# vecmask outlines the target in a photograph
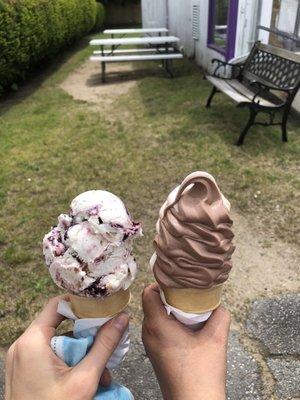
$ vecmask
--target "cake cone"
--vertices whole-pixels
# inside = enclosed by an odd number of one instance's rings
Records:
[[[104,298],[84,297],[70,294],[70,300],[71,308],[74,314],[79,318],[106,318],[115,316],[126,308],[130,301],[131,296],[129,288],[126,290],[121,290],[114,294]]]
[[[221,296],[223,284],[220,285],[214,286],[211,288],[204,289],[182,288],[170,288],[161,286],[162,291],[165,299],[168,304],[184,312],[197,314],[204,313],[215,310],[220,305],[221,301]]]

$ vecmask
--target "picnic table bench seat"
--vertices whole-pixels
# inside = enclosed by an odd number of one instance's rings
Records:
[[[148,47],[147,48],[143,48],[123,49],[117,49],[112,52],[115,54],[123,54],[142,53],[153,53],[153,51],[164,52],[165,50],[165,48],[160,47],[156,48]],[[102,54],[101,50],[96,50],[92,52],[95,55],[102,55]],[[103,53],[105,55],[111,55],[112,51],[110,50],[104,50]],[[169,52],[174,52],[175,50],[173,47],[168,49]]]
[[[174,36],[158,36],[152,37],[141,37],[117,38],[97,39],[93,39],[90,41],[90,45],[95,46],[118,46],[125,45],[123,46],[136,45],[163,45],[175,43],[179,42],[179,38]]]
[[[242,145],[246,135],[252,125],[262,125],[266,126],[275,125],[280,125],[282,132],[282,141],[287,142],[287,121],[291,106],[300,86],[300,55],[283,49],[256,42],[245,61],[238,63],[232,63],[217,59],[211,61],[217,64],[215,69],[212,75],[207,75],[206,78],[213,86],[211,93],[207,100],[206,107],[209,108],[214,95],[218,92],[223,92],[236,102],[238,107],[244,107],[248,108],[250,113],[249,118],[237,141],[236,145]],[[258,113],[266,113],[269,117],[269,121],[265,122],[254,122]],[[280,111],[282,115],[280,122],[274,122],[275,116]]]
[[[92,61],[98,61],[103,62],[101,61],[110,62],[123,62],[138,61],[161,60],[180,59],[184,56],[180,53],[172,53],[168,54],[164,53],[164,54],[139,55],[129,55],[121,56],[123,55],[115,56],[113,55],[109,56],[107,55],[103,56],[99,55],[91,56],[90,59]]]

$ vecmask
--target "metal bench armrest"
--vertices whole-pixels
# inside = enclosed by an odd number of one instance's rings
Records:
[[[281,92],[286,93],[288,94],[288,98],[275,106],[274,104],[274,108],[279,108],[285,105],[288,101],[288,99],[291,94],[291,89],[283,89],[270,85],[264,84],[258,81],[254,80],[250,82],[250,85],[257,89],[252,99],[252,103],[260,104],[258,99],[257,101],[257,97],[263,97],[263,95],[268,93],[272,90],[280,91]]]
[[[217,63],[215,70],[214,70],[212,75],[215,77],[225,79],[238,79],[241,77],[243,69],[244,63],[235,63],[237,64],[227,62],[219,59],[214,59],[210,62],[213,64]],[[226,67],[230,67],[231,69],[228,77],[226,74]],[[220,70],[223,69],[223,71]]]
[[[258,88],[261,90],[266,91],[270,91],[270,90],[283,92],[284,93],[289,93],[294,91],[296,89],[292,87],[283,88],[279,88],[275,86],[264,83],[254,80],[253,79],[250,83],[250,85]]]

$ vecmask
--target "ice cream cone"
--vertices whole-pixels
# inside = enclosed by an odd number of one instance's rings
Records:
[[[70,293],[70,298],[71,308],[75,315],[79,318],[101,318],[112,317],[117,314],[124,310],[130,302],[131,295],[129,289],[125,290],[121,290],[114,294],[104,298],[83,297],[71,294]]]
[[[161,285],[160,287],[164,295],[167,304],[187,313],[194,313],[196,314],[205,313],[209,311],[213,311],[215,309],[219,306],[221,302],[222,284],[211,287],[211,288],[200,289],[186,288],[174,288],[166,287]]]

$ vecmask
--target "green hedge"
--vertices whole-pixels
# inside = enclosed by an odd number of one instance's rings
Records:
[[[19,81],[25,78],[27,72],[33,67],[37,66],[40,61],[51,59],[61,49],[86,34],[94,27],[96,16],[96,4],[95,0],[0,0],[0,90],[11,85],[15,82]]]
[[[97,8],[96,13],[96,19],[95,24],[93,30],[95,32],[99,31],[101,28],[104,22],[105,16],[105,9],[103,5],[99,2],[97,2],[96,5]]]

